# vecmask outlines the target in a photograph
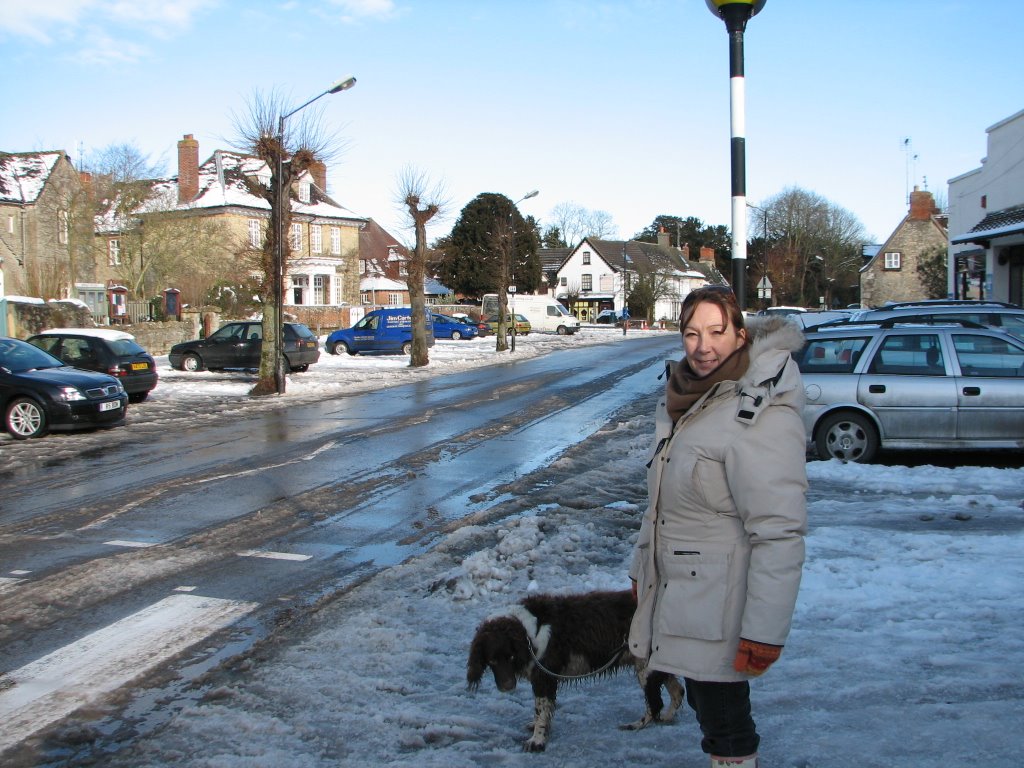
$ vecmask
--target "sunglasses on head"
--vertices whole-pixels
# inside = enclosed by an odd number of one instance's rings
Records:
[[[693,301],[709,294],[723,293],[724,294],[733,294],[733,289],[727,285],[706,285],[692,291],[685,297],[685,301]]]

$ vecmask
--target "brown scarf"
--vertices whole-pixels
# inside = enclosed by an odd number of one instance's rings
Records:
[[[728,357],[713,371],[705,377],[699,377],[694,373],[685,359],[675,365],[666,386],[668,413],[674,424],[702,396],[713,386],[722,381],[739,379],[747,370],[750,358],[748,342]]]

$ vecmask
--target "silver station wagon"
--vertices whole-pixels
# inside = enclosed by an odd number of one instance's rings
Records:
[[[1003,331],[952,324],[938,326],[890,323],[863,325],[849,324],[807,332],[807,344],[795,356],[802,373],[806,395],[804,422],[809,445],[814,446],[819,458],[870,463],[880,449],[933,449],[1024,448],[1024,341]]]

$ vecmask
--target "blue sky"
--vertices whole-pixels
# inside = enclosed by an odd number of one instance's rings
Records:
[[[320,100],[323,123],[347,142],[347,150],[328,170],[329,192],[359,215],[372,216],[403,240],[410,237],[394,201],[402,168],[412,166],[445,187],[449,216],[429,229],[432,238],[447,231],[464,205],[481,192],[500,192],[515,200],[535,188],[541,193],[519,207],[543,221],[557,203],[569,202],[610,213],[622,237],[630,237],[660,214],[696,216],[708,223],[730,225],[728,36],[701,0],[287,0],[253,3],[236,0],[0,0],[0,50],[4,63],[0,151],[66,149],[72,158],[115,143],[131,143],[175,173],[177,140],[189,132],[199,140],[201,160],[235,139],[233,120],[257,91],[278,90],[296,107],[348,73],[359,78],[355,89]],[[945,200],[946,180],[977,167],[986,151],[986,128],[1024,108],[1024,70],[1019,63],[1020,6],[1007,0],[855,0],[851,2],[769,0],[746,30],[747,194],[755,204],[793,185],[817,192],[856,215],[877,243],[889,235],[905,215],[908,186],[924,185]]]

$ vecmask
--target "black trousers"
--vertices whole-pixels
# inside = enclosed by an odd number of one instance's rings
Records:
[[[685,678],[687,702],[696,714],[703,735],[701,746],[704,753],[725,757],[742,757],[756,753],[760,741],[751,712],[749,682],[707,682]]]

